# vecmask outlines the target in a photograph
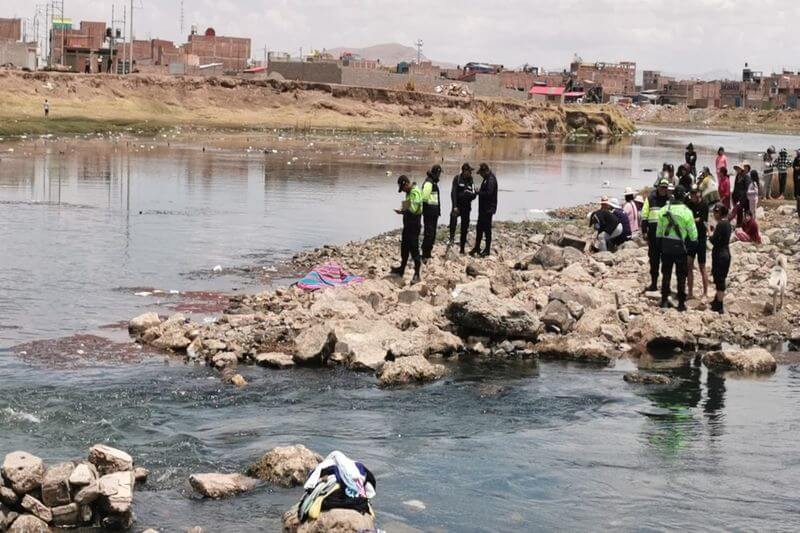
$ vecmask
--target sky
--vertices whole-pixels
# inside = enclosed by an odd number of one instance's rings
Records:
[[[271,50],[293,52],[342,46],[357,48],[391,41],[410,46],[418,39],[424,40],[423,54],[435,60],[459,64],[471,61],[499,63],[511,68],[526,64],[557,70],[565,68],[576,53],[586,61],[636,61],[639,72],[644,69],[691,75],[697,75],[720,70],[738,74],[747,60],[755,70],[772,71],[787,67],[800,67],[800,40],[796,24],[800,18],[800,2],[785,0],[507,0],[501,1],[471,0],[184,0],[184,35],[193,22],[202,30],[213,26],[218,34],[251,37],[255,56],[262,57],[265,44]],[[180,40],[180,0],[135,0],[135,37]],[[76,22],[83,19],[110,21],[112,0],[64,0],[66,15]],[[0,0],[0,17],[17,16],[32,17],[35,2]]]

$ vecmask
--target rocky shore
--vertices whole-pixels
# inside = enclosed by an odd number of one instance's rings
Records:
[[[153,313],[134,318],[129,330],[137,341],[216,368],[227,382],[246,387],[245,379],[235,371],[238,364],[255,364],[282,370],[296,365],[321,366],[342,365],[356,371],[374,372],[381,387],[439,379],[447,372],[435,359],[467,356],[487,359],[532,358],[578,361],[611,366],[619,357],[633,358],[645,369],[649,353],[666,351],[719,352],[704,359],[711,368],[770,371],[769,353],[744,350],[753,346],[772,351],[800,339],[800,287],[796,283],[800,253],[794,207],[782,205],[767,209],[761,219],[764,245],[732,243],[733,262],[724,316],[708,310],[705,300],[690,300],[688,313],[658,309],[659,294],[641,292],[648,280],[647,251],[643,243],[628,242],[617,252],[590,253],[580,246],[591,238],[580,208],[562,213],[564,220],[496,224],[496,254],[486,259],[465,258],[439,243],[433,260],[423,268],[423,282],[410,287],[407,280],[387,274],[399,252],[399,237],[395,232],[340,246],[326,246],[294,256],[292,266],[303,271],[332,260],[367,278],[362,284],[310,294],[294,288],[281,288],[254,295],[232,297],[230,306],[211,323],[200,323],[179,313],[165,319]],[[784,308],[774,311],[767,279],[779,253],[788,257],[789,287]]]

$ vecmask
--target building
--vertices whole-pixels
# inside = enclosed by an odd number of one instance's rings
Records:
[[[16,42],[22,40],[21,23],[21,19],[17,18],[10,19],[8,18],[0,18],[0,41],[9,41]]]
[[[634,97],[637,93],[635,80],[636,76],[636,63],[625,61],[618,63],[607,63],[603,62],[591,63],[583,62],[580,58],[576,58],[570,65],[570,75],[574,85],[587,89],[599,85],[602,89],[603,101],[608,101],[613,97]]]
[[[236,37],[218,36],[213,28],[208,28],[202,36],[193,30],[186,43],[179,48],[182,55],[195,55],[199,57],[201,65],[221,63],[225,70],[243,70],[247,68],[251,53],[251,39]]]
[[[81,21],[78,28],[74,28],[70,19],[55,19],[50,34],[51,60],[53,64],[60,63],[66,64],[64,50],[74,49],[71,55],[74,56],[80,51],[96,52],[103,48],[106,37],[106,22]],[[83,71],[83,68],[76,68],[75,71]]]
[[[22,28],[21,19],[17,18],[13,19],[0,18],[0,66],[10,66],[34,71],[37,67],[37,56],[38,48],[37,43],[27,42],[22,42]]]
[[[665,76],[660,71],[646,70],[643,73],[643,80],[642,91],[662,91],[666,85],[675,81],[675,77]]]

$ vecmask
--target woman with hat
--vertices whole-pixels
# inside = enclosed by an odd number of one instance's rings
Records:
[[[638,206],[635,201],[635,194],[632,188],[629,187],[625,189],[624,195],[625,201],[622,209],[626,216],[627,216],[631,232],[631,236],[635,239],[641,237],[641,219]]]
[[[590,215],[590,224],[597,233],[596,240],[594,246],[597,251],[601,252],[608,251],[609,245],[613,245],[613,240],[623,235],[623,226],[614,214],[610,200],[604,196],[600,202],[600,208]]]

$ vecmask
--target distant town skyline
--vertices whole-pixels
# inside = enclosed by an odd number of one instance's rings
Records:
[[[526,63],[552,70],[564,69],[576,53],[587,61],[636,61],[638,70],[659,70],[684,76],[699,76],[710,72],[738,75],[746,61],[756,70],[777,71],[784,67],[800,68],[794,28],[790,21],[800,20],[800,4],[782,1],[697,0],[693,2],[644,0],[567,0],[555,3],[538,0],[508,0],[500,10],[495,2],[469,0],[429,2],[410,0],[401,3],[379,0],[365,2],[322,0],[184,0],[183,33],[180,27],[180,0],[133,0],[136,7],[134,32],[137,39],[162,38],[181,42],[196,23],[200,32],[213,26],[219,34],[252,38],[253,58],[262,58],[265,44],[271,51],[298,52],[335,47],[363,47],[383,43],[397,43],[410,46],[420,37],[424,42],[423,55],[434,60],[457,64],[473,61],[500,63],[511,69]],[[77,23],[81,20],[110,22],[112,0],[65,0],[65,15]],[[34,8],[13,0],[0,0],[0,16],[32,18]],[[118,1],[117,8],[131,3]]]

